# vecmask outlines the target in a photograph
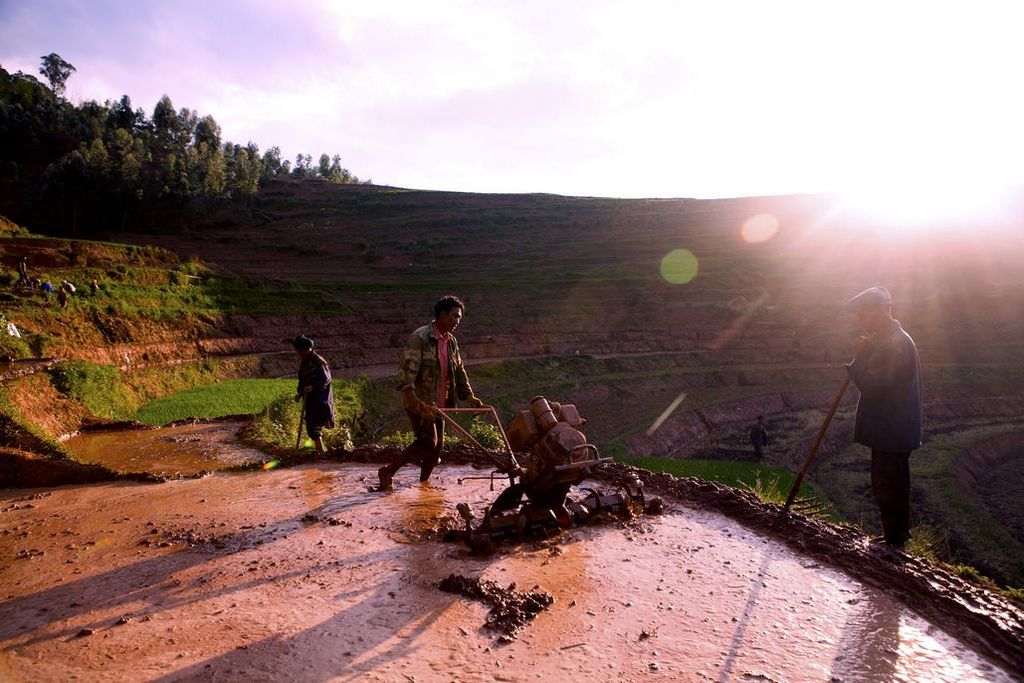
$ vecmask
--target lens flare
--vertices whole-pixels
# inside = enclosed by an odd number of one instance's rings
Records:
[[[751,244],[763,242],[772,238],[778,230],[779,224],[777,218],[773,215],[769,213],[761,213],[753,216],[745,221],[741,229],[741,236],[744,241]]]
[[[280,465],[280,461],[276,459],[267,462],[262,465],[262,470],[268,470],[276,468]]]
[[[662,259],[660,267],[661,276],[670,284],[686,284],[690,282],[697,276],[699,268],[698,258],[688,249],[675,249],[670,252]]]
[[[682,392],[677,396],[647,430],[645,435],[650,436],[661,427],[661,426],[672,414],[678,407],[686,397],[686,393]]]

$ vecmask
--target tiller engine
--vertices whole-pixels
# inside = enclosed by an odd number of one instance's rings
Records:
[[[580,501],[568,497],[571,487],[578,485],[595,469],[613,459],[600,456],[597,447],[589,443],[581,430],[585,422],[572,404],[560,404],[539,396],[513,418],[504,433],[508,452],[501,458],[494,457],[497,468],[491,475],[492,486],[497,475],[507,475],[509,484],[485,511],[480,522],[466,502],[456,506],[467,527],[457,534],[475,551],[488,551],[496,541],[544,537],[558,530],[582,523],[598,514],[626,515],[637,509],[642,512],[645,504],[642,485],[639,480],[618,487],[615,492],[604,494],[592,488],[582,489],[586,494]],[[458,424],[446,416],[454,426]]]

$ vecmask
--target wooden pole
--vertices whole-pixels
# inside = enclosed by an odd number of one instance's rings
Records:
[[[451,410],[461,412],[466,412],[466,409],[439,409],[439,413],[444,420],[446,422],[459,432],[479,449],[486,452],[488,449],[484,448],[474,437],[457,422],[453,418],[446,414],[448,410]]]
[[[785,509],[789,509],[793,502],[808,470],[815,457],[817,452],[842,398],[850,382],[850,377],[847,375],[840,387],[834,399],[812,446],[789,492],[785,505]]]
[[[466,437],[472,443],[483,452],[489,452],[476,439],[450,416],[446,413],[489,413],[492,417],[503,439],[507,451],[511,459],[512,466],[515,468],[519,467],[510,443],[501,423],[496,411],[493,406],[484,406],[480,408],[451,408],[439,409],[439,412],[444,421]]]
[[[511,446],[506,433],[503,427],[495,409],[493,406],[486,405],[479,408],[448,408],[442,409],[444,413],[472,413],[481,414],[486,413],[490,414],[498,430],[502,437],[505,447],[509,454],[513,454]]]
[[[296,449],[300,448],[301,443],[302,439],[302,430],[303,424],[305,417],[306,401],[306,397],[303,395],[302,401],[302,405],[300,411],[300,415],[298,423],[297,437],[296,442]]]

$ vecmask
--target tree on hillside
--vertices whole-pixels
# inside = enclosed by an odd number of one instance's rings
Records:
[[[173,130],[177,124],[177,115],[173,103],[168,95],[164,94],[160,99],[155,106],[151,121],[154,134],[160,137],[169,138]]]
[[[75,232],[120,225],[125,228],[147,222],[152,226],[179,217],[209,215],[220,201],[240,202],[250,206],[262,183],[275,178],[292,178],[302,181],[359,182],[341,166],[340,156],[321,155],[317,167],[311,154],[298,154],[294,163],[281,158],[280,147],[271,147],[263,154],[252,141],[243,147],[222,139],[221,128],[212,116],[201,116],[189,108],[176,109],[169,96],[163,95],[149,116],[126,96],[104,102],[88,101],[76,105],[60,97],[75,68],[54,53],[44,58],[40,73],[50,81],[49,86],[32,74],[0,72],[0,213],[47,228]]]
[[[69,220],[72,233],[78,233],[79,213],[82,202],[89,194],[89,170],[87,162],[81,153],[76,150],[62,157],[59,161],[48,166],[42,176],[42,194],[44,200],[52,205],[66,204],[70,210]]]
[[[128,95],[123,95],[119,102],[113,103],[108,101],[107,106],[108,110],[107,127],[122,129],[133,132],[140,126],[144,126],[146,122],[145,114],[141,108],[133,111],[131,101]]]
[[[152,138],[150,147],[152,160],[147,179],[148,192],[153,196],[186,199],[199,190],[195,183],[196,175],[193,165],[196,156],[190,152],[199,121],[197,113],[185,107],[177,113],[170,98],[165,94],[155,106],[150,127]]]
[[[270,179],[282,174],[282,168],[281,151],[278,146],[273,146],[266,151],[262,158],[262,174],[261,179],[265,180]],[[285,175],[288,172],[284,171]]]
[[[23,111],[33,110],[42,99],[53,99],[52,93],[34,76],[19,71],[11,74],[0,68],[0,102],[5,110],[16,107]]]
[[[219,125],[212,116],[207,115],[198,122],[195,129],[194,138],[194,144],[197,146],[204,145],[208,147],[219,147],[221,144],[221,129]]]
[[[146,152],[143,141],[139,138],[133,137],[129,131],[123,128],[116,128],[111,135],[107,148],[110,154],[111,168],[111,190],[118,195],[125,206],[122,209],[122,223],[124,219],[124,208],[130,203],[138,199],[141,191],[141,175],[143,164],[146,158]]]
[[[309,177],[312,161],[312,157],[311,155],[299,153],[296,157],[295,166],[293,167],[292,174],[296,177]]]
[[[49,82],[51,90],[58,98],[62,98],[64,94],[67,80],[77,69],[54,52],[41,58],[42,66],[39,71]]]
[[[358,182],[358,179],[351,175],[348,169],[341,166],[341,157],[337,154],[333,156],[328,175],[331,182],[342,183]]]
[[[260,160],[256,146],[251,143],[249,147],[242,147],[238,145],[231,146],[231,155],[228,159],[228,163],[230,182],[229,188],[233,197],[247,198],[257,194],[261,172]]]
[[[151,124],[155,144],[158,150],[166,153],[181,154],[188,145],[192,143],[199,121],[197,113],[187,108],[183,108],[177,113],[170,98],[165,94],[158,102],[154,109]],[[217,130],[218,138],[220,129],[218,125]]]
[[[90,178],[96,185],[102,187],[108,183],[111,170],[111,159],[106,147],[101,138],[95,138],[87,145],[83,144],[81,153],[85,160]]]

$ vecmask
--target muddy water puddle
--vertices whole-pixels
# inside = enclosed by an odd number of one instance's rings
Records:
[[[269,460],[269,456],[239,442],[237,434],[244,425],[242,421],[231,420],[187,424],[157,429],[124,430],[85,432],[69,439],[65,444],[80,462],[103,465],[118,472],[145,472],[166,476],[177,475],[190,476],[205,472],[216,471],[249,462],[261,462]]]
[[[1010,674],[993,666],[877,590],[810,561],[720,515],[671,505],[665,515],[631,523],[571,530],[559,540],[527,544],[484,558],[470,556],[462,547],[433,540],[430,531],[463,500],[478,510],[494,497],[485,481],[457,482],[470,468],[439,467],[433,485],[419,486],[413,467],[400,471],[392,495],[367,492],[377,469],[372,465],[320,463],[300,467],[149,484],[119,483],[0,494],[0,680],[244,680],[519,681],[549,679],[712,681],[1012,680]],[[555,601],[506,645],[485,627],[489,606],[439,590],[438,583],[452,573],[550,593]]]

